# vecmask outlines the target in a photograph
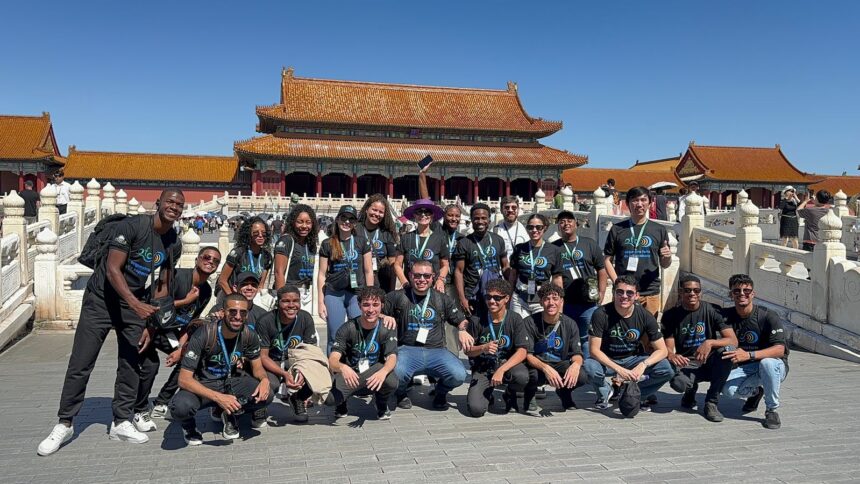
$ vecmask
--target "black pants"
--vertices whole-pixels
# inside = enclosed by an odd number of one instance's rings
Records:
[[[531,368],[529,370],[529,379],[524,391],[523,408],[527,409],[534,397],[539,386],[549,384],[543,371]],[[584,369],[584,364],[580,369],[576,385],[572,388],[556,388],[555,391],[562,403],[563,407],[570,407],[573,403],[572,393],[575,389],[589,384],[589,379]],[[548,362],[549,365],[558,372],[562,379],[565,374],[571,365],[571,361],[566,359],[558,362]]]
[[[802,246],[802,250],[806,251],[811,252],[814,250],[816,244],[807,242],[803,242]]]
[[[283,378],[273,373],[267,371],[267,375],[269,380],[271,390],[269,394],[276,395],[280,386],[283,382]],[[304,384],[299,390],[293,394],[297,399],[302,400],[309,398],[313,395],[313,393],[306,380]]]
[[[273,396],[271,392],[265,402],[258,402],[251,396],[259,384],[258,380],[247,374],[225,379],[200,381],[205,387],[220,393],[227,393],[229,385],[232,394],[239,400],[247,400],[246,404],[242,407],[243,411],[251,413],[267,406],[272,402]],[[200,409],[216,405],[213,401],[201,397],[189,391],[182,389],[176,393],[170,404],[170,411],[173,418],[179,421],[184,429],[191,429],[196,427],[194,418]]]
[[[375,373],[383,368],[383,363],[377,362],[364,372],[358,374],[359,379],[359,383],[356,388],[352,388],[347,385],[342,373],[338,373],[335,378],[332,393],[336,405],[346,402],[353,394],[357,393],[374,394],[377,410],[386,408],[390,395],[398,388],[398,380],[393,370],[388,373],[380,389],[376,392],[372,392],[367,389],[367,379]]]
[[[127,421],[132,417],[139,384],[139,364],[138,343],[145,324],[113,291],[104,298],[93,294],[87,288],[83,296],[80,316],[75,336],[61,395],[58,416],[60,420],[71,421],[79,412],[84,401],[87,385],[92,371],[108,333],[112,328],[116,332],[118,348],[117,374],[115,382],[112,408],[115,422]]]
[[[141,356],[138,391],[134,409],[135,413],[146,412],[149,407],[149,398],[160,364],[159,352],[169,355],[175,349],[170,343],[165,333],[158,332],[147,350]],[[164,385],[155,401],[155,404],[167,404],[178,389],[178,379],[180,367],[178,363],[172,367],[172,373]],[[178,341],[179,336],[175,333]]]
[[[492,396],[495,387],[491,386],[491,379],[496,369],[486,368],[480,368],[472,370],[472,377],[467,396],[467,404],[470,415],[477,418],[483,416],[488,410],[490,397]],[[529,380],[529,370],[523,363],[519,363],[505,373],[503,379],[503,383],[507,386],[506,390],[516,399],[516,392],[523,392]]]
[[[725,384],[732,369],[732,363],[730,359],[722,360],[722,353],[712,352],[703,365],[697,368],[687,368],[679,369],[673,365],[676,373],[681,372],[688,375],[695,375],[696,382],[706,381],[711,383],[706,393],[706,402],[718,403],[720,393]]]

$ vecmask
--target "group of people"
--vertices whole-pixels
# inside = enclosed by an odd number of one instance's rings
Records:
[[[544,239],[551,222],[543,214],[530,214],[521,223],[517,197],[504,197],[499,205],[505,220],[490,229],[491,207],[478,202],[469,209],[472,232],[460,233],[461,206],[440,207],[427,197],[425,169],[419,173],[420,198],[403,213],[416,224],[415,232],[399,235],[385,196],[372,194],[361,209],[341,206],[326,239],[318,241],[318,220],[311,206],[293,203],[279,238],[262,219],[253,218],[243,223],[213,290],[207,282],[220,263],[221,253],[212,247],[201,248],[194,269],[174,269],[182,244],[171,227],[183,211],[184,197],[177,188],[163,191],[154,214],[128,217],[105,231],[105,256],[88,283],[60,402],[59,421],[38,448],[39,455],[50,455],[73,435],[72,422],[82,406],[87,382],[108,330],[116,330],[120,353],[109,438],[142,444],[157,426],[153,419],[169,415],[182,425],[188,445],[203,443],[194,418],[201,408],[211,407],[210,416],[223,423],[223,438],[238,437],[238,415],[248,412],[253,429],[279,423],[266,410],[276,397],[291,407],[294,421],[308,421],[307,405],[333,405],[335,417],[346,416],[351,395],[372,396],[378,419],[389,419],[394,408],[411,409],[410,392],[418,375],[434,381],[432,408],[446,410],[450,391],[468,382],[465,413],[478,419],[490,411],[549,415],[536,404],[547,384],[555,389],[563,411],[576,408],[573,391],[591,385],[599,410],[618,406],[628,418],[654,404],[656,391],[666,383],[683,394],[681,405],[694,409],[698,382],[710,382],[702,414],[714,423],[723,419],[717,407],[719,395],[748,399],[743,411],[754,411],[765,398],[765,427],[778,428],[779,387],[787,372],[787,338],[777,316],[754,302],[754,283],[747,275],[735,275],[728,281],[735,306],[720,310],[701,300],[701,282],[693,276],[681,277],[679,306],[664,312],[660,326],[660,272],[672,259],[666,228],[648,218],[652,194],[644,187],[635,187],[625,194],[631,217],[612,226],[604,247],[577,232],[578,222],[573,212],[559,211],[555,220],[560,238],[552,243]],[[174,369],[150,408],[149,399],[161,352]],[[315,300],[328,328],[326,342],[320,341],[311,315]],[[275,308],[262,308],[253,302],[259,291],[275,291]],[[611,302],[600,304],[609,282],[613,286]],[[217,299],[207,318],[199,319],[212,296]],[[470,374],[459,357],[460,350],[468,357]]]

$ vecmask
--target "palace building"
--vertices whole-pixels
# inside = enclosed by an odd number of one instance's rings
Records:
[[[34,190],[41,190],[48,181],[49,176],[63,166],[65,162],[59,151],[49,113],[43,112],[41,116],[0,115],[0,193],[6,193],[11,190],[22,191],[26,180],[34,181]]]

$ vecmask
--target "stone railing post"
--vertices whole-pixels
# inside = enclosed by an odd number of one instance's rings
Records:
[[[560,190],[563,200],[562,210],[575,211],[574,195],[573,191],[570,187],[566,186]]]
[[[833,210],[837,217],[844,217],[850,215],[849,210],[847,204],[847,195],[840,189],[834,196],[835,205]]]
[[[137,208],[135,213],[138,214],[146,214],[147,212],[147,211],[143,205],[141,203]]]
[[[226,222],[220,226],[219,230],[218,247],[221,254],[222,259],[225,259],[227,255],[230,251],[229,228]]]
[[[135,199],[137,198],[132,197],[132,198],[128,203],[128,208],[127,213],[130,215],[136,215],[139,213],[138,210],[140,207],[140,203]]]
[[[40,195],[41,205],[38,212],[38,221],[47,221],[50,223],[49,228],[55,233],[59,233],[58,225],[59,213],[56,205],[57,191],[54,184],[48,184],[41,190]]]
[[[678,241],[670,231],[668,235],[669,241],[669,245],[672,252],[672,256],[670,266],[662,270],[661,281],[661,305],[663,311],[676,305],[677,301],[677,291],[680,268],[680,260],[678,256]]]
[[[610,213],[610,209],[606,202],[606,194],[599,186],[593,193],[592,203],[588,219],[588,223],[589,227],[585,230],[585,234],[597,242],[599,239],[599,226],[600,218],[609,214]],[[581,228],[578,230],[582,231],[584,229]]]
[[[178,265],[181,268],[192,268],[194,267],[197,254],[200,249],[200,239],[195,230],[187,228],[181,239],[182,243],[182,253]]]
[[[49,227],[38,234],[36,238],[37,252],[34,264],[34,291],[36,304],[35,313],[36,320],[46,320],[50,321],[56,319],[58,313],[57,298],[61,297],[57,292],[58,273],[57,268],[59,263],[58,256],[58,237]]]
[[[668,221],[673,222],[678,222],[677,217],[677,203],[673,200],[667,202]]]
[[[126,192],[122,189],[116,192],[116,213],[123,214],[128,214],[128,205],[127,196]]]
[[[95,209],[95,220],[98,221],[101,219],[101,202],[100,195],[101,187],[99,183],[93,178],[86,184],[87,194],[85,210]]]
[[[545,193],[539,187],[536,193],[535,191],[534,198],[535,202],[534,203],[533,212],[538,213],[547,209],[546,198]]]
[[[18,258],[21,271],[21,277],[22,285],[26,285],[30,281],[29,266],[29,262],[27,257],[28,243],[27,223],[23,216],[25,203],[15,190],[11,190],[8,195],[3,198],[4,214],[2,222],[2,235],[18,234],[19,244]]]
[[[101,204],[103,215],[110,215],[116,213],[116,202],[115,195],[116,191],[112,184],[109,182],[102,188],[103,194],[103,199]]]
[[[759,208],[747,199],[746,203],[740,205],[737,209],[737,213],[735,245],[733,248],[733,274],[749,274],[750,263],[749,256],[751,243],[762,243],[762,233],[761,229],[758,225],[759,221]],[[729,281],[717,281],[724,284]]]
[[[736,209],[743,205],[744,204],[748,201],[749,201],[749,196],[748,194],[745,190],[741,190],[737,195],[736,200]]]
[[[77,222],[75,227],[77,235],[79,252],[83,247],[84,242],[83,237],[84,215],[84,202],[83,198],[84,188],[77,180],[70,186],[70,200],[67,206],[67,210],[70,214],[73,212],[77,214]]]
[[[680,270],[686,272],[693,272],[692,260],[695,243],[693,232],[694,228],[701,228],[705,226],[705,222],[703,212],[703,198],[695,193],[691,193],[685,200],[685,213],[681,221],[681,231],[679,235],[680,239],[678,242],[678,255],[680,266]]]
[[[828,321],[830,304],[840,304],[844,301],[829,301],[829,271],[832,261],[836,257],[846,259],[846,247],[841,242],[843,224],[841,218],[831,209],[819,222],[819,229],[820,241],[816,243],[812,256],[812,266],[809,270],[812,284],[812,316],[822,322]]]

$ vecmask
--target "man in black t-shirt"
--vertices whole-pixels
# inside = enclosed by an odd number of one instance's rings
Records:
[[[180,189],[168,189],[163,191],[157,203],[155,215],[140,215],[129,217],[105,228],[111,237],[107,251],[100,260],[89,280],[83,296],[80,314],[61,396],[58,414],[59,420],[48,437],[41,442],[37,450],[39,456],[52,454],[73,435],[72,422],[83,404],[87,384],[102,346],[111,329],[115,329],[119,350],[118,366],[113,403],[113,421],[109,435],[110,439],[139,443],[148,442],[148,436],[134,428],[131,420],[139,383],[140,352],[144,350],[152,335],[151,329],[145,329],[147,321],[159,308],[151,304],[153,298],[166,295],[172,276],[173,267],[181,254],[181,243],[173,226],[183,211],[185,200]],[[155,270],[166,268],[161,277],[165,282],[157,292],[154,287]]]
[[[633,275],[638,281],[637,293],[639,294],[639,302],[654,316],[660,311],[660,268],[667,268],[671,263],[671,251],[669,246],[667,229],[655,222],[649,221],[648,216],[651,199],[650,191],[644,186],[631,188],[626,195],[627,206],[630,211],[630,218],[612,226],[607,237],[604,249],[605,265],[609,278],[614,282],[618,276]]]
[[[414,262],[410,276],[410,287],[389,293],[386,297],[383,312],[396,320],[399,346],[395,371],[398,378],[397,401],[400,408],[411,408],[412,404],[407,395],[408,386],[415,374],[423,374],[437,378],[436,390],[433,403],[434,408],[447,409],[447,394],[463,383],[466,377],[466,372],[458,357],[446,348],[444,324],[458,326],[460,343],[465,352],[470,350],[474,341],[467,331],[467,320],[454,301],[446,295],[432,288],[435,274],[429,261]]]
[[[40,204],[40,195],[33,190],[34,185],[31,180],[27,180],[24,184],[25,188],[18,194],[24,201],[24,217],[28,225],[37,222],[38,212],[38,208]]]
[[[719,310],[709,303],[703,303],[700,298],[701,290],[701,283],[698,277],[688,274],[681,277],[679,283],[679,300],[682,304],[664,312],[662,319],[662,329],[668,352],[668,359],[675,369],[675,376],[671,382],[672,389],[684,393],[681,402],[682,407],[693,409],[696,405],[696,392],[700,381],[711,381],[706,397],[703,414],[708,421],[721,422],[723,418],[717,407],[719,395],[732,368],[731,361],[722,359],[723,348],[733,349],[738,343],[733,329],[726,322]]]
[[[181,389],[171,401],[170,410],[173,418],[181,423],[186,443],[193,446],[202,444],[202,436],[196,428],[195,415],[201,408],[216,405],[220,408],[223,425],[222,434],[224,439],[232,440],[239,437],[237,415],[247,411],[252,413],[252,428],[261,428],[266,426],[265,408],[273,401],[268,379],[260,359],[260,342],[256,333],[245,326],[245,320],[250,303],[240,295],[232,294],[225,297],[225,317],[220,321],[210,323],[194,332],[182,359],[179,383]]]
[[[743,409],[744,413],[756,411],[763,396],[766,406],[764,426],[769,429],[779,429],[782,423],[776,410],[780,406],[779,395],[781,383],[786,377],[788,372],[788,335],[777,314],[759,305],[754,304],[755,291],[752,279],[747,274],[735,274],[729,280],[730,294],[734,302],[734,307],[724,308],[724,314],[728,324],[732,325],[738,337],[738,350],[724,352],[722,357],[739,366],[732,370],[723,389],[723,394],[733,398],[747,399]]]
[[[174,302],[174,321],[169,328],[158,328],[151,345],[141,357],[140,380],[133,424],[141,432],[157,430],[152,418],[165,417],[168,402],[178,390],[179,364],[183,349],[189,338],[187,327],[191,320],[199,317],[211,297],[213,291],[207,279],[217,270],[221,255],[217,247],[204,247],[199,252],[193,269],[189,268],[175,269],[171,291]],[[173,370],[154,401],[152,411],[147,413],[149,406],[149,395],[160,365],[158,352],[168,355],[166,366],[172,366]]]
[[[390,395],[397,389],[398,383],[394,370],[397,359],[397,331],[384,327],[381,316],[385,291],[375,287],[364,287],[358,291],[357,295],[362,313],[358,318],[352,318],[338,329],[329,359],[329,368],[336,377],[332,391],[337,407],[335,413],[336,417],[346,416],[348,412],[347,401],[352,394],[359,391],[374,393],[378,419],[385,420],[390,418],[388,403]]]
[[[474,233],[460,239],[454,257],[455,265],[454,282],[457,289],[460,305],[468,315],[474,315],[482,319],[487,318],[487,308],[484,298],[486,285],[490,280],[503,277],[509,269],[508,259],[506,255],[504,241],[498,236],[488,232],[490,208],[485,204],[477,203],[469,210]]]
[[[537,313],[525,319],[524,325],[533,345],[533,351],[527,357],[527,364],[531,368],[529,381],[524,391],[523,409],[528,410],[539,386],[547,384],[554,386],[562,405],[562,411],[576,408],[572,395],[575,389],[587,384],[589,380],[583,368],[583,358],[578,330],[576,322],[563,314],[564,290],[559,286],[552,284],[544,284],[538,293],[543,311]]]
[[[585,365],[585,370],[598,396],[597,409],[607,409],[611,407],[612,388],[606,380],[607,376],[617,376],[617,380],[635,382],[640,381],[641,397],[644,401],[674,376],[673,368],[666,359],[667,351],[665,342],[654,317],[644,308],[636,303],[638,283],[632,275],[624,275],[616,278],[613,298],[613,302],[599,307],[593,316],[589,342],[591,354]],[[639,354],[642,347],[654,349],[651,354]],[[650,409],[644,405],[643,410]]]

